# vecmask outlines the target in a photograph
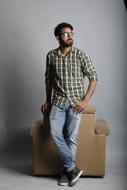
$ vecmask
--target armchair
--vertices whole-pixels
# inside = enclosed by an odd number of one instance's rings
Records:
[[[105,170],[106,150],[106,136],[108,136],[110,132],[109,128],[105,120],[95,120],[95,114],[96,110],[94,106],[88,106],[87,110],[83,112],[82,118],[79,129],[79,137],[78,142],[77,157],[76,161],[77,165],[85,172],[81,175],[90,176],[102,176],[102,178],[105,174]],[[33,153],[32,157],[33,161],[32,165],[33,169],[33,174],[36,175],[55,175],[59,174],[60,170],[60,162],[59,157],[57,153],[56,148],[49,135],[50,129],[49,124],[48,115],[44,115],[43,120],[38,120],[33,122],[31,128],[29,129],[29,133],[32,138],[32,147]]]

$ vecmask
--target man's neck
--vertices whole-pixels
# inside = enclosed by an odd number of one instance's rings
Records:
[[[60,46],[59,48],[63,55],[66,56],[70,51],[71,47],[66,47]]]

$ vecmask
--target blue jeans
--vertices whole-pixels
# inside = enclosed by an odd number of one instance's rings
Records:
[[[55,105],[53,105],[50,113],[50,124],[51,136],[57,148],[58,152],[58,153],[63,164],[63,167],[66,168],[67,171],[71,171],[75,166],[76,153],[77,147],[78,134],[78,130],[81,119],[82,113],[75,114],[71,105],[67,102],[66,103],[65,108],[61,108]]]

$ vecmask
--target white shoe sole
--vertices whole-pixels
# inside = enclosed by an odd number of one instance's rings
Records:
[[[63,186],[68,186],[70,184],[68,183],[59,183],[58,181],[58,185]]]
[[[76,185],[75,184],[78,180],[82,174],[83,173],[82,169],[77,176],[70,184],[70,186]]]

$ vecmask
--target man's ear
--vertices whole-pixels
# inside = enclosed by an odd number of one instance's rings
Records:
[[[59,42],[59,36],[56,36],[56,38]]]

